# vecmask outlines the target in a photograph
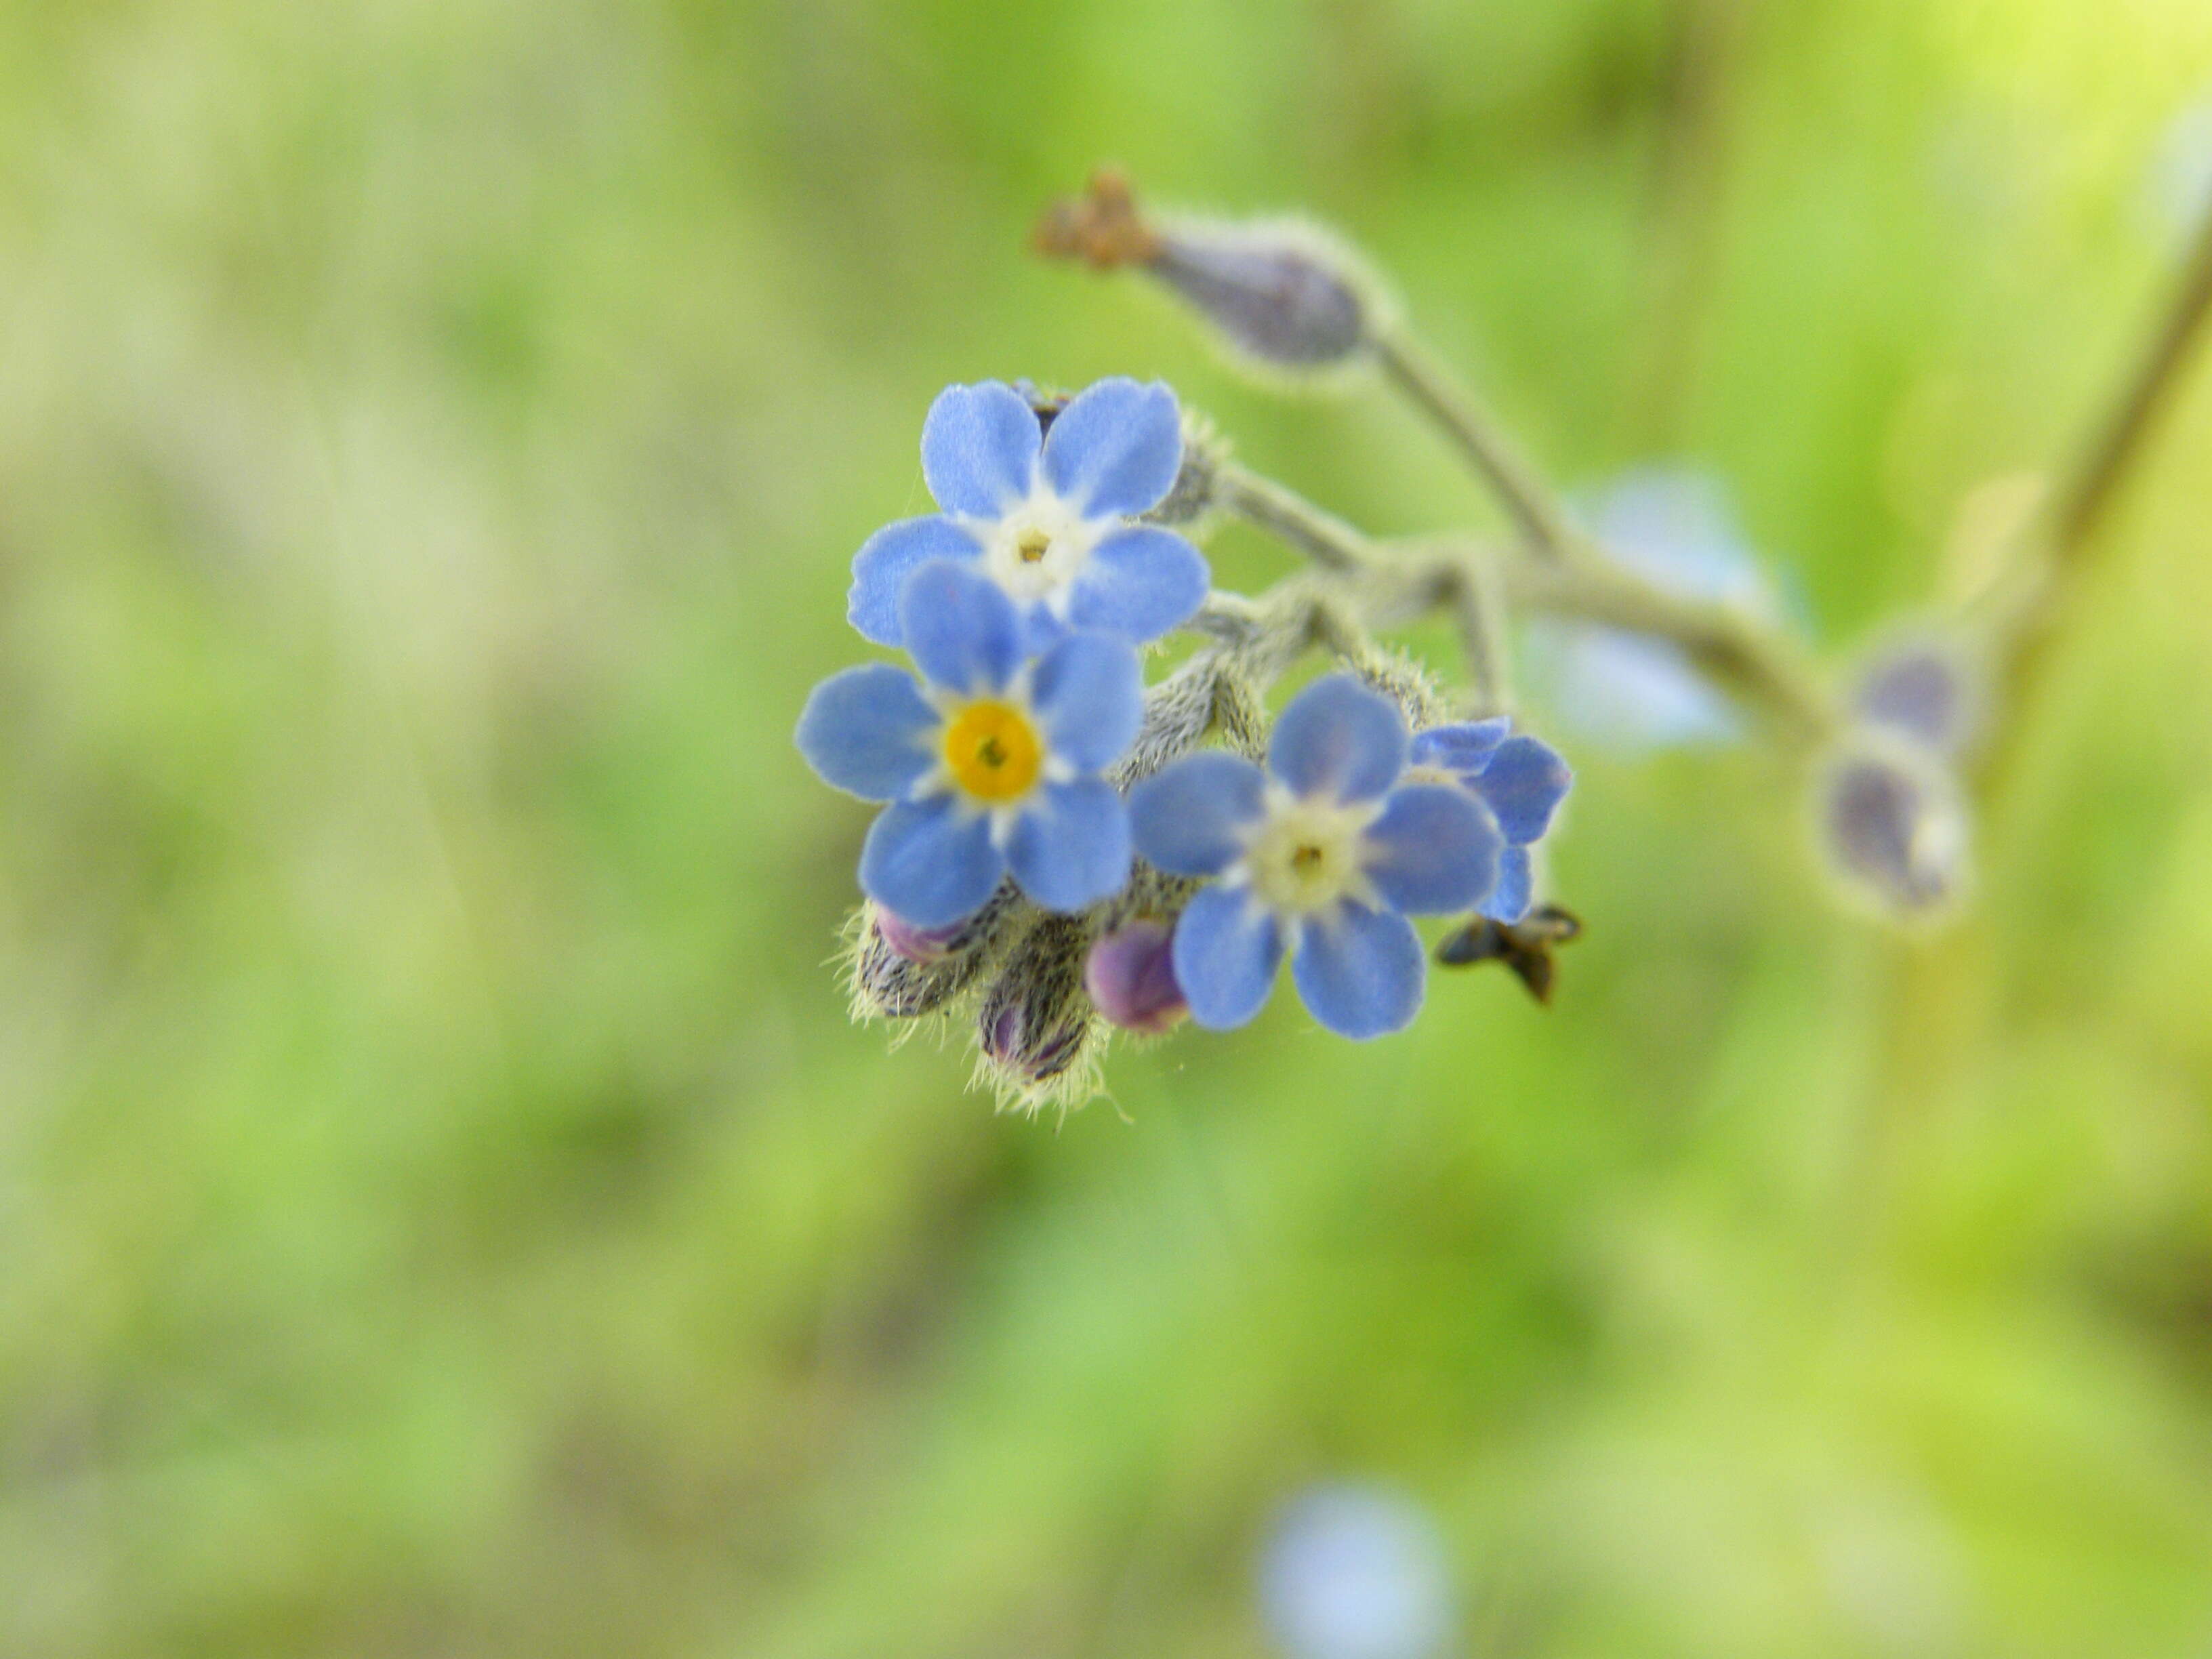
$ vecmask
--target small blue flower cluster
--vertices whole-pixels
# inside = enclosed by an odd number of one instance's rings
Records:
[[[1403,705],[1350,672],[1323,677],[1291,701],[1273,728],[1266,767],[1223,750],[1186,753],[1199,728],[1164,744],[1148,738],[1139,648],[1189,621],[1208,595],[1209,568],[1192,543],[1155,521],[1184,468],[1181,413],[1166,387],[1114,378],[1054,408],[997,383],[947,388],[929,410],[921,445],[925,477],[940,512],[892,524],[867,540],[854,561],[848,616],[864,638],[907,652],[918,674],[886,663],[848,669],[814,689],[797,727],[798,747],[826,782],[885,806],[868,832],[858,867],[874,938],[889,957],[956,978],[951,958],[992,936],[1009,884],[1036,909],[1069,918],[1051,937],[1073,939],[1081,971],[1068,977],[1079,1011],[1071,1027],[1048,962],[1012,994],[989,993],[986,1057],[1036,1074],[1067,1065],[1094,1015],[1134,1031],[1158,1032],[1186,1014],[1209,1028],[1237,1027],[1260,1012],[1286,955],[1303,1000],[1324,1027],[1357,1039],[1397,1030],[1411,1021],[1423,997],[1426,959],[1409,916],[1475,912],[1510,922],[1530,905],[1531,854],[1570,785],[1565,762],[1502,719],[1412,730]]]
[[[1260,1012],[1286,952],[1302,1000],[1322,1024],[1347,1037],[1368,1038],[1403,1028],[1417,1012],[1424,991],[1426,960],[1409,917],[1500,908],[1514,921],[1528,908],[1528,845],[1540,836],[1569,785],[1565,763],[1534,738],[1507,739],[1505,720],[1436,727],[1413,738],[1397,705],[1347,674],[1319,679],[1291,702],[1274,726],[1266,768],[1222,752],[1185,757],[1139,787],[1131,802],[1138,848],[1154,866],[1175,874],[1214,880],[1193,898],[1174,932],[1173,970],[1198,1024],[1219,1029],[1243,1024]]]
[[[926,481],[941,512],[892,524],[869,539],[856,557],[848,617],[865,638],[908,650],[921,679],[885,664],[847,670],[815,689],[796,735],[806,759],[830,784],[889,805],[869,831],[859,871],[866,894],[915,928],[947,927],[979,909],[1009,872],[1025,895],[1047,910],[1075,911],[1122,888],[1132,862],[1128,817],[1121,794],[1100,775],[1129,749],[1142,719],[1142,678],[1134,648],[1186,621],[1203,600],[1210,576],[1200,552],[1175,532],[1130,522],[1167,495],[1181,464],[1180,413],[1166,387],[1117,378],[1097,383],[1057,413],[1048,435],[1030,404],[1003,383],[950,387],[933,402],[921,449]]]

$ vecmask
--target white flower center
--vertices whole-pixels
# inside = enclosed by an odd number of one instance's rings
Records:
[[[1079,573],[1106,526],[1086,521],[1040,480],[1028,497],[984,530],[985,568],[991,578],[1009,595],[1021,601],[1051,600],[1060,596]]]
[[[1347,899],[1370,905],[1377,901],[1365,870],[1368,854],[1364,832],[1382,810],[1381,801],[1347,803],[1291,796],[1279,783],[1269,782],[1266,813],[1248,840],[1243,856],[1228,874],[1231,879],[1248,882],[1256,899],[1280,917],[1301,918],[1328,912]]]

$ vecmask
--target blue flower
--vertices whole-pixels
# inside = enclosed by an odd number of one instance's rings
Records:
[[[1009,870],[1029,897],[1048,910],[1076,910],[1121,889],[1132,866],[1128,817],[1120,793],[1099,775],[1129,747],[1141,723],[1142,678],[1133,651],[1124,641],[1091,631],[1071,631],[1034,662],[1025,659],[1015,606],[1000,590],[969,567],[937,561],[909,574],[901,600],[902,633],[924,680],[887,664],[853,668],[821,683],[809,696],[795,738],[806,760],[827,782],[865,799],[891,803],[870,828],[860,865],[860,882],[869,896],[916,929],[944,927],[979,908]]]
[[[1412,778],[1444,777],[1472,793],[1487,808],[1504,838],[1496,884],[1478,908],[1482,915],[1500,922],[1517,922],[1526,915],[1533,897],[1532,848],[1549,829],[1553,815],[1571,786],[1572,772],[1559,752],[1534,737],[1511,734],[1510,718],[1433,727],[1416,734],[1411,746]]]
[[[1211,579],[1205,560],[1189,542],[1170,530],[1128,522],[1161,502],[1175,483],[1182,459],[1181,416],[1168,387],[1115,377],[1092,384],[1053,418],[1047,435],[1030,403],[1002,382],[950,386],[936,398],[926,419],[921,447],[925,478],[942,512],[893,523],[872,536],[855,556],[848,614],[856,629],[877,644],[905,644],[899,598],[908,574],[933,559],[968,562],[1000,586],[1020,610],[1024,649],[1040,652],[1070,628],[1100,630],[1140,645],[1186,622],[1203,600]]]
[[[1744,725],[1737,710],[1672,641],[1595,624],[1541,622],[1529,627],[1531,666],[1562,721],[1590,737],[1630,750],[1725,744],[1741,738]],[[1784,607],[1739,530],[1720,480],[1686,467],[1646,466],[1623,474],[1590,505],[1586,515],[1592,535],[1612,561],[1669,593],[1736,608],[1763,620],[1779,621]]]
[[[1267,769],[1220,751],[1184,757],[1138,788],[1129,802],[1137,848],[1158,867],[1174,874],[1218,878],[1193,899],[1175,928],[1172,967],[1196,1023],[1216,1030],[1242,1025],[1260,1012],[1286,951],[1302,1000],[1322,1024],[1346,1037],[1368,1038],[1404,1028],[1416,1013],[1425,989],[1425,957],[1407,915],[1464,912],[1481,902],[1493,887],[1503,840],[1498,829],[1471,794],[1452,783],[1399,783],[1410,747],[1406,722],[1395,705],[1345,674],[1319,679],[1292,701],[1274,726]]]
[[[1450,1649],[1459,1620],[1447,1550],[1431,1519],[1407,1498],[1389,1490],[1360,1486],[1329,1486],[1309,1489],[1277,1521],[1260,1564],[1261,1601],[1267,1624],[1291,1659],[1437,1659]]]

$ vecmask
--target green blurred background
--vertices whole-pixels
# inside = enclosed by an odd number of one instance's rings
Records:
[[[919,418],[950,380],[1164,375],[1261,467],[1379,531],[1476,520],[1490,511],[1427,434],[1379,397],[1287,402],[1241,383],[1163,299],[1024,257],[1032,213],[1110,159],[1164,200],[1322,216],[1396,274],[1413,313],[1570,485],[1658,455],[1711,464],[1832,645],[1932,594],[1961,494],[2068,453],[2172,277],[2177,238],[2152,180],[2168,123],[2212,82],[2212,12],[2198,0],[1415,0],[550,3],[507,0],[26,0],[0,8],[0,1654],[100,1655],[1263,1656],[1251,1565],[1270,1514],[1313,1479],[1387,1480],[1437,1515],[1482,1656],[2189,1655],[2212,1638],[2212,386],[2179,401],[2025,722],[2021,763],[1988,825],[1978,908],[1941,938],[1899,941],[1833,908],[1812,874],[1788,771],[1753,752],[1632,764],[1586,751],[1553,885],[1590,923],[1547,1013],[1498,971],[1442,979],[1413,1033],[1364,1048],[1325,1037],[1285,994],[1255,1028],[1114,1056],[1111,1105],[1032,1123],[963,1093],[965,1058],[847,1026],[829,957],[866,811],[808,776],[788,739],[805,688],[860,654],[842,617],[848,556],[878,523],[920,508]],[[1224,581],[1264,582],[1283,556],[1234,530],[1212,547]]]

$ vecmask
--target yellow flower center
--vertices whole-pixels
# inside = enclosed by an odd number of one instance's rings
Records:
[[[1023,532],[1016,540],[1016,549],[1019,558],[1024,563],[1033,564],[1042,561],[1051,545],[1051,538],[1042,531],[1032,528]]]
[[[1043,746],[1034,726],[1024,711],[1005,702],[984,701],[969,704],[946,725],[944,740],[944,758],[956,781],[969,794],[988,801],[1008,801],[1025,794],[1036,781],[1044,757]]]

